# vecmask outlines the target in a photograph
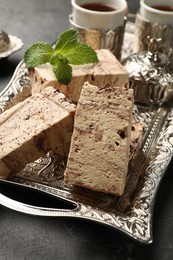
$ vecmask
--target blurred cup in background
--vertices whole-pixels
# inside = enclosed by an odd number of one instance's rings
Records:
[[[82,27],[90,29],[102,30],[107,31],[105,30],[115,29],[119,27],[124,25],[124,18],[127,14],[128,10],[127,4],[125,0],[106,0],[108,1],[102,0],[73,0],[71,1],[72,5],[72,18],[74,23],[79,26]]]
[[[108,1],[102,0],[71,0],[72,8],[72,13],[69,17],[70,23],[73,28],[79,31],[80,36],[81,40],[86,43],[94,49],[99,49],[103,48],[110,49],[117,58],[120,59],[126,21],[126,17],[128,13],[128,6],[126,0],[106,0]]]
[[[147,20],[151,23],[157,23],[161,25],[173,25],[173,1],[169,0],[141,0],[140,3],[140,11],[139,9],[140,14],[143,18]]]
[[[161,38],[158,51],[165,54],[169,57],[173,57],[173,0],[140,0],[140,6],[139,11],[136,17],[135,30],[135,38],[134,51],[137,52],[149,49],[148,48],[148,41],[147,36],[157,38]]]

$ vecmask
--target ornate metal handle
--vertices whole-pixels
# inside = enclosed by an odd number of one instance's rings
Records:
[[[47,191],[41,190],[34,188],[24,187],[23,185],[19,184],[6,180],[0,180],[1,187],[0,200],[0,205],[1,205],[16,211],[32,215],[43,216],[71,216],[73,215],[80,210],[81,206],[81,205],[75,202],[65,198],[61,198],[60,196],[56,196],[56,194],[51,194]],[[27,191],[26,195],[22,196],[22,201],[18,201],[21,199],[15,198],[11,199],[7,191],[8,190],[10,190],[10,193],[15,193],[13,189],[14,187],[16,191],[19,190],[23,195],[24,190]],[[41,198],[45,205],[45,198],[48,203],[48,207],[46,202],[46,206],[43,206],[32,205],[32,200],[28,202],[28,198],[31,194],[35,201],[39,200],[39,199],[41,195]],[[50,200],[50,205],[52,205],[52,199],[57,201],[56,206],[51,206],[49,207],[49,202]],[[48,200],[47,200],[47,196],[48,196]],[[60,204],[57,202],[61,202]],[[24,202],[27,201],[26,203]]]
[[[27,214],[41,216],[57,217],[58,216],[68,216],[75,215],[75,212],[79,210],[79,206],[77,203],[76,206],[74,209],[59,209],[53,208],[39,207],[26,204],[9,198],[1,193],[0,194],[0,203],[1,205],[13,210]]]

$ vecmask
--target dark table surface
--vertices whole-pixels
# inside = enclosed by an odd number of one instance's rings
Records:
[[[172,172],[173,164],[171,163],[162,181],[156,198],[153,216],[153,243],[148,245],[141,244],[124,234],[111,228],[98,224],[83,220],[62,218],[51,218],[26,215],[0,206],[0,260],[41,259],[106,259],[129,260],[134,259],[169,260],[173,260],[173,179]],[[0,88],[1,90],[7,85],[11,78],[16,67],[23,57],[25,51],[32,43],[40,41],[54,42],[59,34],[69,27],[68,16],[71,12],[71,5],[70,0],[48,0],[28,0],[0,0],[0,27],[10,34],[15,35],[22,39],[24,43],[23,48],[6,59],[0,60]],[[128,0],[130,12],[136,12],[139,4],[139,0]]]

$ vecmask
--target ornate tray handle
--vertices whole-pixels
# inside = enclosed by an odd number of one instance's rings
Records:
[[[12,199],[5,195],[1,193],[0,194],[0,203],[1,205],[17,211],[23,213],[31,215],[56,217],[59,216],[71,216],[75,215],[79,210],[80,212],[80,205],[76,203],[66,199],[56,196],[58,200],[62,200],[60,201],[65,205],[61,208],[55,207],[46,207],[36,206],[28,204]],[[20,185],[22,187],[24,186],[21,184],[17,184],[7,180],[0,180],[1,185],[2,184],[13,185],[15,188],[20,189]],[[53,195],[48,192],[42,191],[44,192],[37,190],[39,189],[34,189],[39,192],[39,196],[40,195],[47,193],[49,195]],[[51,198],[50,196],[50,200],[51,202]]]

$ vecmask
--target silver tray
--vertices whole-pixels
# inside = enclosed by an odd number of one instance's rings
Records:
[[[160,182],[165,173],[173,155],[173,107],[162,107],[151,110],[147,110],[135,107],[134,113],[137,121],[143,122],[145,126],[144,136],[138,156],[132,160],[129,170],[127,182],[124,195],[120,197],[95,192],[82,188],[77,188],[63,183],[63,172],[65,168],[65,162],[63,158],[58,157],[50,152],[45,157],[27,165],[24,170],[5,181],[13,184],[43,192],[54,196],[70,207],[65,209],[47,208],[25,204],[0,194],[0,204],[9,208],[20,212],[38,216],[67,217],[80,218],[101,223],[105,225],[110,226],[128,235],[136,240],[147,244],[153,242],[152,225],[152,220],[154,203]],[[24,99],[30,95],[30,80],[28,76],[28,72],[23,61],[21,61],[7,87],[0,93],[0,106],[1,112],[5,109]],[[127,56],[133,42],[133,34],[126,33],[127,40],[125,41],[128,46],[124,45],[123,56]]]
[[[0,52],[0,59],[4,58],[8,58],[7,57],[21,49],[23,46],[24,45],[22,40],[21,39],[17,37],[12,35],[8,35],[10,42],[9,48],[6,51]]]

